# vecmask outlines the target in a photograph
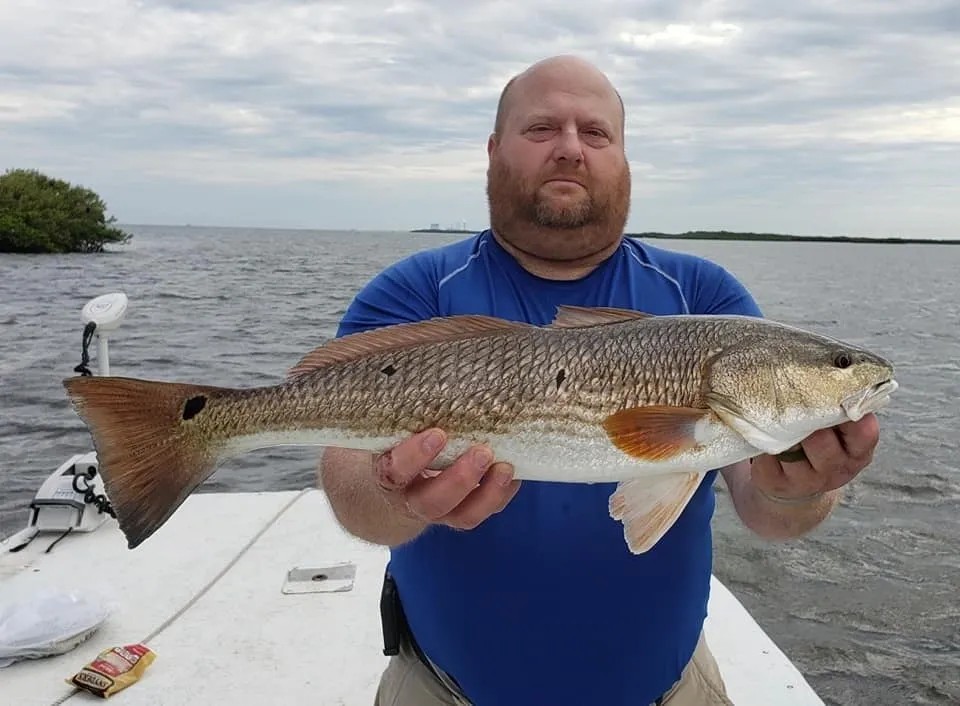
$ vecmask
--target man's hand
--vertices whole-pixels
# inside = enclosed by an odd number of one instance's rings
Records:
[[[474,446],[441,471],[432,470],[429,466],[447,442],[442,430],[430,429],[412,436],[378,457],[375,463],[376,482],[391,505],[411,518],[430,524],[441,524],[460,529],[473,529],[492,515],[503,510],[519,489],[520,481],[514,480],[512,467],[505,463],[494,463],[491,451],[483,445]]]
[[[879,438],[879,427],[876,417],[871,414],[856,422],[847,422],[830,429],[817,431],[800,443],[801,452],[787,452],[784,459],[769,455],[758,456],[752,462],[737,463],[722,470],[735,508],[743,523],[760,536],[772,540],[798,537],[811,530],[829,516],[840,496],[837,490],[847,484],[871,463]]]
[[[875,415],[870,414],[855,422],[846,422],[836,427],[817,431],[801,443],[802,452],[796,460],[784,460],[766,454],[755,458],[751,470],[751,481],[762,494],[770,498],[801,501],[842,487],[847,484],[871,463],[874,451],[879,441],[879,425]]]

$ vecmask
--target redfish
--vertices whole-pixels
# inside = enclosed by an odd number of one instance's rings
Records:
[[[580,483],[616,482],[608,507],[611,518],[623,522],[625,542],[633,553],[647,552],[677,520],[707,472],[761,454],[779,454],[814,432],[883,408],[897,387],[891,363],[865,348],[758,317],[698,315],[653,316],[623,309],[562,307],[550,326],[537,326],[478,315],[462,315],[394,325],[334,339],[309,353],[273,386],[231,388],[115,377],[81,376],[63,381],[76,411],[90,430],[108,496],[131,550],[150,537],[225,460],[254,449],[280,445],[334,446],[381,452],[415,432],[434,426],[445,430],[449,442],[434,466],[442,469],[471,444],[487,443],[497,460],[511,463],[520,480]]]

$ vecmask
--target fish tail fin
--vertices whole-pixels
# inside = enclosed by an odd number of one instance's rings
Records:
[[[131,550],[135,548],[161,527],[194,489],[212,475],[220,459],[219,448],[197,426],[209,398],[218,389],[204,386],[101,376],[81,376],[67,379],[63,383],[77,413],[90,430],[107,495]]]

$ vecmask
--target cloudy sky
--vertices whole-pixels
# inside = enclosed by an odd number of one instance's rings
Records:
[[[726,229],[804,233],[960,237],[960,4],[955,0],[610,0],[487,2],[395,0],[315,2],[196,0],[4,0],[0,5],[0,169],[31,167],[96,189],[121,222],[324,228],[401,229],[465,222],[472,229],[486,226],[485,147],[499,90],[509,76],[546,55],[574,52],[596,62],[621,89],[627,108],[627,147],[635,180],[630,230]]]

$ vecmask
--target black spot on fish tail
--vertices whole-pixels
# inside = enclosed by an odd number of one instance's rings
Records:
[[[201,395],[188,399],[184,406],[182,417],[185,421],[191,419],[204,409],[207,401],[205,396]]]
[[[560,369],[556,377],[556,386],[559,391],[560,387],[566,376],[566,373],[564,369]]]
[[[391,364],[389,364],[380,371],[389,377],[396,373],[396,367]]]

